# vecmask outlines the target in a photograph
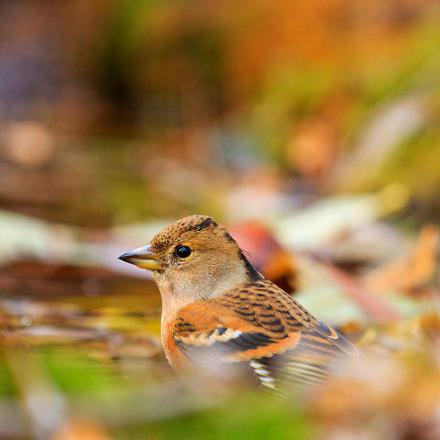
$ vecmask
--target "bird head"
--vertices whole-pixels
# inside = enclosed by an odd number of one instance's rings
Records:
[[[240,283],[261,278],[261,276],[248,261],[236,242],[229,234],[226,229],[210,217],[201,215],[193,215],[179,220],[158,233],[152,240],[150,244],[133,250],[121,255],[119,259],[145,269],[152,271],[153,277],[161,290],[173,291],[175,295],[189,295],[195,298],[207,298],[218,295]]]

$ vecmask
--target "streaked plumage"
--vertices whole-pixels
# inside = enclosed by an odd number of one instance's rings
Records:
[[[289,295],[256,271],[224,227],[218,225],[212,218],[204,216],[190,216],[176,222],[154,237],[150,245],[124,254],[121,259],[151,270],[161,292],[163,306],[162,319],[162,339],[165,352],[172,366],[177,370],[184,370],[192,365],[202,365],[199,361],[203,358],[203,363],[245,365],[257,376],[263,385],[273,388],[280,382],[312,385],[321,380],[328,374],[328,367],[334,357],[343,354],[353,355],[358,351],[346,338],[324,323],[319,321]],[[179,258],[179,252],[186,256],[190,248],[190,255]]]

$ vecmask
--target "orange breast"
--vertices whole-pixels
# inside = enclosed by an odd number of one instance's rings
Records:
[[[167,322],[162,323],[162,327],[161,331],[162,335],[162,343],[164,350],[166,356],[172,368],[177,372],[181,372],[189,366],[189,362],[177,345],[173,337],[174,319],[172,319]]]

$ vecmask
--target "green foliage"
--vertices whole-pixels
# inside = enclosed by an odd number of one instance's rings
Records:
[[[144,438],[147,431],[150,438],[161,440],[170,439],[193,440],[198,439],[221,440],[225,439],[232,440],[242,440],[246,439],[259,440],[275,439],[280,440],[300,440],[311,439],[313,431],[309,422],[298,410],[269,396],[263,396],[259,394],[246,394],[239,397],[235,396],[234,400],[228,400],[221,405],[205,410],[179,416],[127,431],[115,432],[116,438],[124,439],[128,435],[133,439]]]
[[[82,394],[88,394],[92,396],[95,393],[101,391],[107,391],[121,383],[121,379],[115,372],[115,365],[111,365],[96,361],[71,348],[72,349],[45,349],[40,352],[40,360],[46,369],[50,376],[61,390],[69,395]]]
[[[15,395],[15,388],[13,384],[13,379],[10,371],[7,367],[5,363],[4,364],[3,359],[0,355],[0,398],[11,397]]]

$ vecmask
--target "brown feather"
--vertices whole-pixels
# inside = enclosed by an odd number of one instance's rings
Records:
[[[179,220],[155,236],[150,247],[161,269],[152,273],[162,295],[162,339],[164,348],[171,365],[177,370],[185,370],[198,357],[214,362],[227,362],[237,364],[250,365],[263,384],[274,387],[276,373],[283,377],[286,383],[295,382],[313,383],[326,375],[331,359],[340,354],[356,354],[357,350],[349,341],[333,329],[317,319],[283,290],[265,278],[250,264],[245,255],[224,227],[217,224],[211,217],[196,215]],[[181,258],[176,251],[182,244],[192,250],[185,258]]]

